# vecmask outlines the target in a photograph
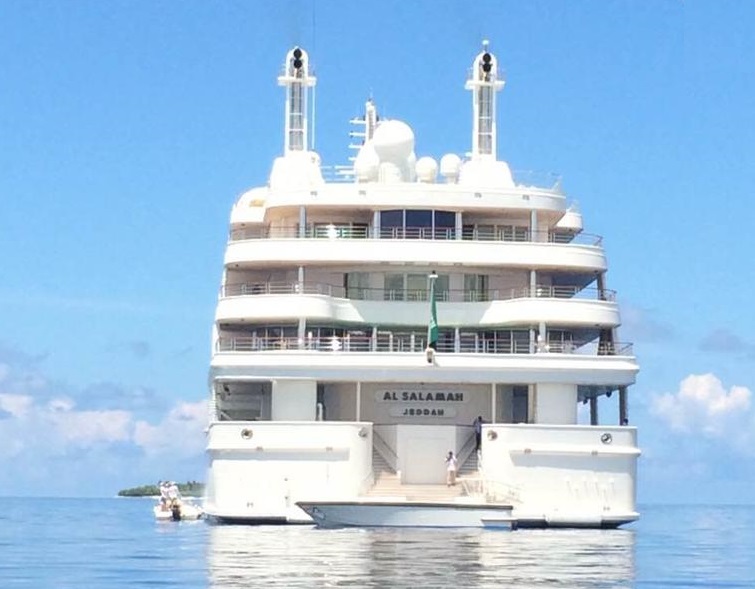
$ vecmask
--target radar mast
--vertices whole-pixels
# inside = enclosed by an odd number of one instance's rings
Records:
[[[466,89],[472,90],[473,102],[473,121],[472,158],[496,160],[496,100],[495,93],[503,88],[504,80],[499,78],[496,57],[488,51],[488,41],[484,40],[482,50],[474,60],[470,77],[465,84]]]
[[[305,151],[307,147],[307,135],[308,131],[307,118],[307,88],[316,86],[316,78],[309,73],[309,60],[307,52],[297,46],[287,53],[284,69],[284,74],[278,77],[278,85],[286,87],[285,126],[284,153],[295,151]]]

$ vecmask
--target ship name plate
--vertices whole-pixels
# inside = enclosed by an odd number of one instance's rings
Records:
[[[376,391],[375,396],[376,401],[383,402],[429,402],[436,403],[441,402],[462,403],[465,401],[463,392],[455,391],[435,391],[413,390],[385,390],[381,391]]]

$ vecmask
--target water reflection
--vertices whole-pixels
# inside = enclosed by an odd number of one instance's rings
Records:
[[[632,530],[521,530],[514,532],[487,530],[366,529],[320,530],[307,527],[268,527],[212,526],[209,535],[208,569],[210,586],[214,588],[259,587],[411,587],[421,588],[444,587],[564,587],[573,588],[632,587],[635,576],[635,536]]]

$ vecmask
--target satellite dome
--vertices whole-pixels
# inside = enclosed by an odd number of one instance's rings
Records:
[[[440,174],[449,182],[453,182],[458,178],[461,167],[461,159],[458,155],[450,153],[443,156],[440,161]]]
[[[364,182],[367,181],[373,181],[377,179],[380,164],[380,160],[371,141],[367,141],[360,149],[354,162],[354,171],[358,181]]]
[[[404,163],[409,158],[413,151],[414,147],[414,134],[411,128],[404,122],[397,120],[388,120],[380,123],[376,129],[373,136],[372,141],[375,151],[382,162],[389,162]]]
[[[416,163],[416,173],[418,181],[425,183],[431,183],[435,182],[438,170],[438,164],[433,158],[425,156],[419,159]]]
[[[473,159],[464,162],[459,173],[458,183],[461,185],[472,186],[482,186],[494,188],[515,188],[515,183],[510,168],[506,162],[481,159]]]
[[[561,219],[556,224],[556,228],[578,233],[582,231],[583,227],[583,223],[582,216],[577,207],[573,205],[567,209]]]

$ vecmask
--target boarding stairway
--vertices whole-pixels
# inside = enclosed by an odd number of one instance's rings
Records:
[[[374,485],[365,495],[369,498],[404,498],[410,501],[451,502],[457,498],[465,495],[466,486],[462,483],[468,479],[474,479],[479,477],[478,464],[478,454],[473,450],[467,453],[457,475],[457,484],[450,487],[445,484],[402,484],[397,473],[390,466],[383,456],[373,447],[373,461]]]

